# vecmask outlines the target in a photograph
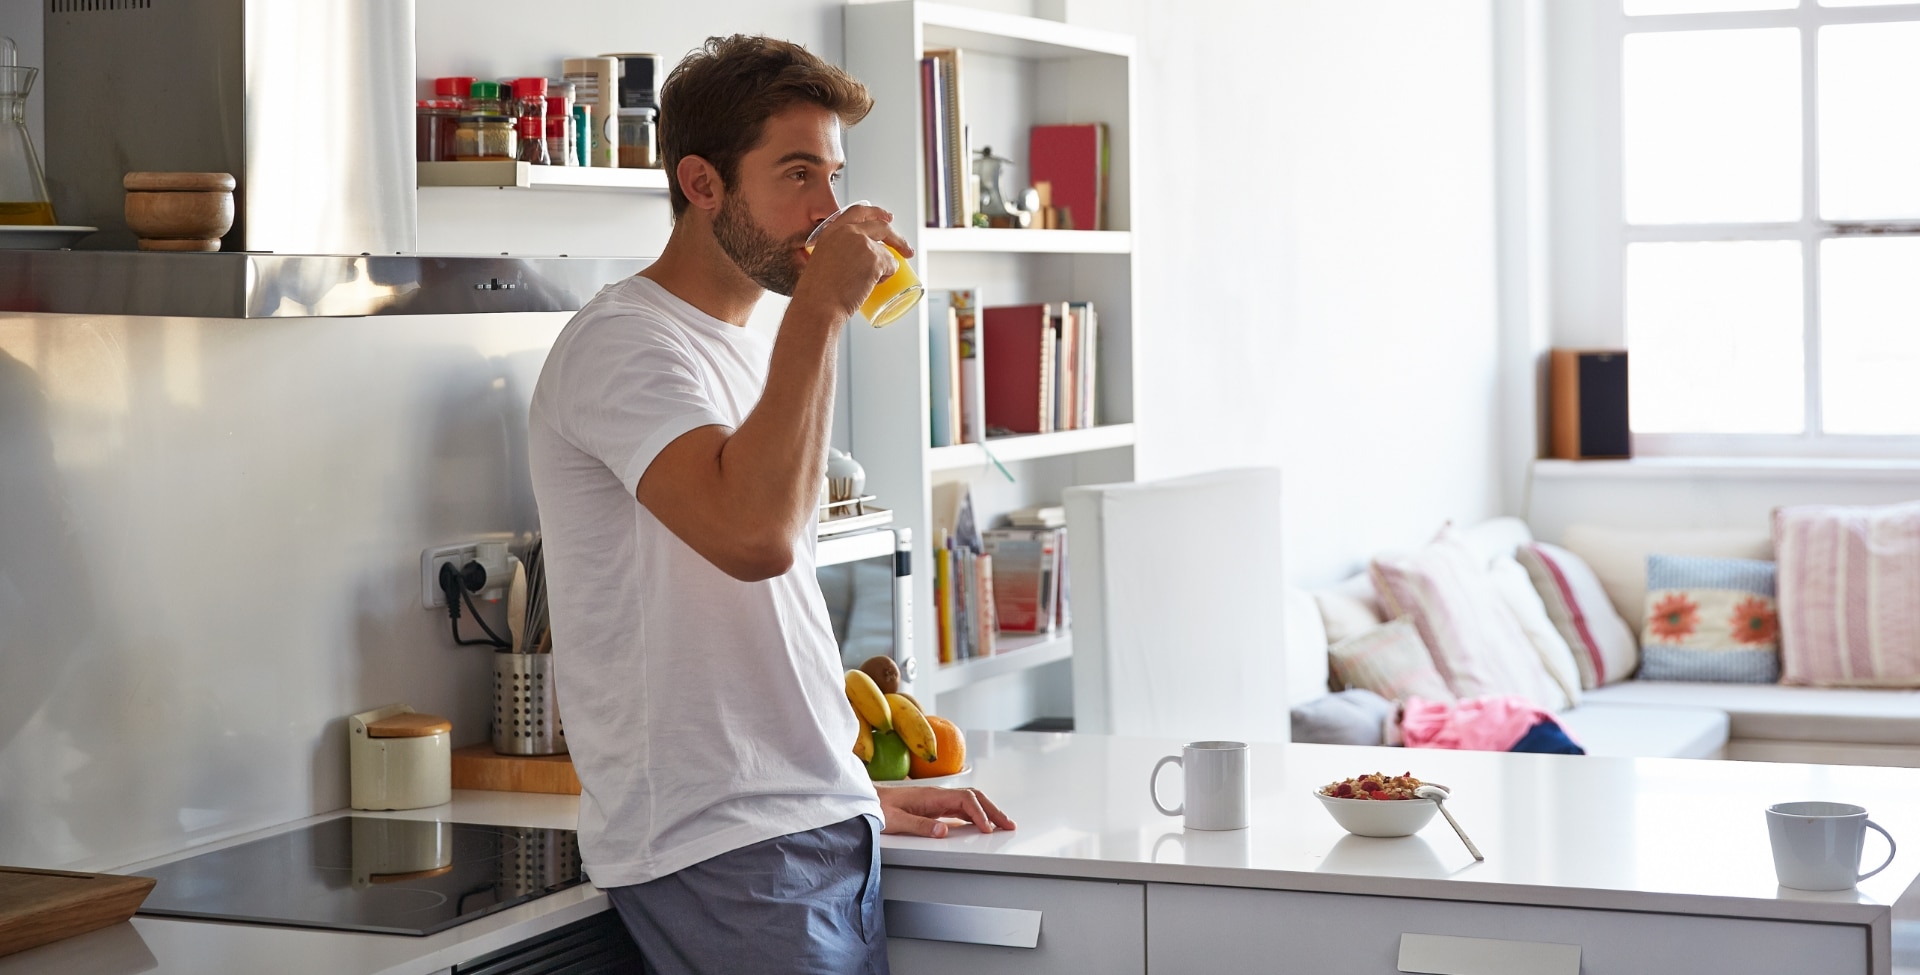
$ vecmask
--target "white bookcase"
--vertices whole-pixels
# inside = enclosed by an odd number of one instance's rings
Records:
[[[845,376],[851,450],[868,471],[868,490],[896,512],[896,523],[914,530],[916,691],[934,696],[931,707],[967,727],[1010,727],[1071,705],[1065,669],[1071,653],[1071,634],[1039,639],[1001,635],[999,655],[940,666],[932,590],[930,493],[937,482],[968,480],[981,526],[994,527],[1005,512],[1029,504],[1056,502],[1067,485],[1132,480],[1134,471],[1134,301],[1130,182],[1134,42],[1132,37],[1050,21],[914,0],[897,0],[844,7],[846,67],[876,95],[873,112],[847,133],[847,199],[870,199],[897,214],[896,226],[918,251],[913,262],[929,289],[973,287],[982,306],[1091,299],[1099,317],[1097,428],[930,448],[927,304],[883,330],[851,325]],[[919,63],[923,50],[961,49],[963,98],[973,148],[988,146],[1016,163],[1012,187],[1024,187],[1029,127],[1036,124],[1105,122],[1110,144],[1107,231],[926,228]]]

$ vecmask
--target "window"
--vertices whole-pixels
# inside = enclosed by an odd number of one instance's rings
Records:
[[[1592,134],[1555,143],[1555,154],[1587,148],[1596,161],[1572,166],[1556,158],[1556,178],[1572,177],[1593,199],[1559,233],[1591,234],[1594,303],[1603,320],[1583,338],[1611,336],[1631,350],[1631,409],[1637,450],[1650,454],[1920,455],[1920,72],[1920,3],[1892,4],[1863,0],[1596,0],[1558,31],[1561,54],[1569,43],[1588,44],[1582,67],[1559,69],[1556,111],[1583,103],[1566,97],[1568,71],[1581,71]]]

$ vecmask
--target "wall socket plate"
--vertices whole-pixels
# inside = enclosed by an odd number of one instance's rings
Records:
[[[489,600],[499,599],[509,582],[514,559],[507,550],[517,536],[502,532],[477,535],[467,540],[423,549],[421,560],[422,604],[424,609],[442,608],[447,604],[439,583],[440,566],[451,562],[457,570],[471,561],[479,561],[488,572],[487,586],[476,596]]]

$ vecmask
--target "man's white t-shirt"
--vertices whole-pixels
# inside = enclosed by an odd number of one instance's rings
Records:
[[[605,288],[568,323],[554,343],[531,399],[529,455],[542,532],[559,706],[571,755],[583,787],[578,836],[590,878],[600,888],[641,883],[758,841],[881,812],[874,789],[852,749],[857,726],[844,694],[843,670],[815,575],[814,525],[796,542],[793,566],[781,577],[749,584],[728,576],[674,535],[635,499],[637,483],[660,451],[679,436],[707,424],[737,429],[762,395],[772,346],[766,338],[712,318],[645,277],[634,276]]]

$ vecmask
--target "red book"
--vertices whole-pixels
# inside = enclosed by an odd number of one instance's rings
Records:
[[[1041,304],[983,308],[981,315],[983,334],[980,344],[983,369],[985,423],[989,435],[1050,433],[1052,333],[1048,306]]]
[[[1106,128],[1102,123],[1033,126],[1030,133],[1029,167],[1031,183],[1051,183],[1051,205],[1064,211],[1064,226],[1078,230],[1106,230],[1105,209],[1108,170]]]

